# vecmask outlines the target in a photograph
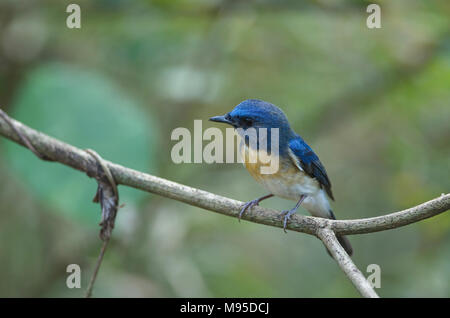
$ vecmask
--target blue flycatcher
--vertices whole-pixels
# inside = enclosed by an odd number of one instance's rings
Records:
[[[272,104],[261,100],[249,99],[240,103],[230,112],[222,116],[216,116],[209,119],[212,121],[225,123],[234,127],[242,139],[240,147],[241,153],[245,166],[253,178],[267,190],[269,194],[254,200],[245,203],[239,215],[239,219],[246,210],[257,205],[262,201],[275,195],[283,198],[298,201],[292,210],[282,211],[284,230],[292,214],[296,213],[297,209],[301,205],[313,216],[332,219],[336,219],[329,205],[328,197],[334,200],[331,188],[331,184],[324,167],[318,157],[306,142],[292,130],[285,114],[279,108]],[[274,173],[262,173],[262,167],[267,164],[267,159],[264,163],[259,159],[263,156],[278,163],[278,167]],[[352,255],[353,250],[347,238],[343,236],[338,236],[339,242],[349,255]],[[251,142],[250,128],[254,128],[256,138],[256,142]],[[278,134],[278,140],[274,143],[273,134]],[[251,160],[252,156],[258,160]]]

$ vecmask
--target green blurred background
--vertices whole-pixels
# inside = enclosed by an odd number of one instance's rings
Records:
[[[340,219],[376,216],[407,208],[433,198],[450,190],[450,1],[407,0],[381,1],[382,29],[366,28],[368,1],[227,1],[188,0],[158,1],[92,0],[62,1],[0,0],[0,106],[15,118],[36,129],[83,148],[92,148],[108,160],[214,193],[245,201],[266,194],[239,164],[174,164],[171,160],[171,131],[178,127],[193,128],[193,119],[204,119],[203,128],[216,126],[205,119],[228,111],[245,98],[260,98],[278,105],[287,113],[295,130],[314,148],[329,172],[336,200],[332,208]],[[124,208],[119,211],[116,227],[95,287],[94,296],[197,297],[355,297],[359,295],[315,237],[236,220],[137,190],[119,187]],[[27,150],[1,138],[0,149],[0,296],[82,297],[101,246],[98,238],[100,207],[91,202],[97,183],[79,172],[54,163],[40,161]],[[354,261],[367,276],[366,267],[373,263],[381,266],[381,288],[377,291],[383,297],[450,297],[450,215],[446,213],[400,229],[350,237],[355,249]],[[66,28],[66,5],[75,2],[81,6],[82,29]],[[82,268],[82,289],[66,288],[66,265],[76,263]],[[282,210],[293,206],[291,201],[272,199],[261,205]]]

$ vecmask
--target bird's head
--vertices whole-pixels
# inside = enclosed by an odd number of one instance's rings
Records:
[[[290,131],[290,126],[285,114],[277,107],[270,103],[261,100],[253,99],[243,101],[239,104],[230,112],[222,116],[217,116],[209,118],[212,121],[229,124],[235,128],[241,128],[245,130],[252,127],[256,129],[261,128],[279,128],[280,132],[285,131]]]

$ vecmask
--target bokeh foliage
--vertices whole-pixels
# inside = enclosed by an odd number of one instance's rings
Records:
[[[65,26],[67,1],[0,0],[0,103],[12,116],[37,129],[82,148],[93,148],[106,159],[176,181],[244,201],[266,194],[238,164],[174,164],[170,159],[171,131],[178,127],[193,128],[193,119],[204,119],[203,128],[214,126],[205,119],[226,112],[243,99],[262,98],[283,107],[296,131],[317,151],[329,174],[337,201],[332,205],[339,219],[375,216],[409,207],[450,191],[450,126],[450,2],[420,0],[382,1],[382,29],[370,30],[365,26],[367,1],[215,1],[185,0],[169,1],[79,0],[82,11],[82,29],[73,31]],[[125,206],[119,213],[116,229],[95,289],[94,296],[179,296],[350,297],[358,295],[317,239],[228,218],[156,196],[120,187],[121,199]],[[2,139],[0,151],[0,281],[0,296],[81,296],[84,291],[65,288],[66,266],[73,263],[81,264],[84,288],[100,247],[96,225],[100,217],[99,207],[91,203],[96,183],[75,170],[40,161],[23,148]],[[354,262],[363,270],[374,262],[382,268],[381,296],[450,296],[450,216],[446,214],[397,230],[351,237],[355,250]],[[282,210],[291,206],[293,202],[273,198],[263,205]]]

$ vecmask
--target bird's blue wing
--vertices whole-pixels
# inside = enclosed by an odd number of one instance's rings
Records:
[[[313,178],[317,179],[321,187],[325,189],[330,198],[334,200],[334,198],[331,189],[331,183],[328,177],[325,169],[318,157],[310,147],[306,143],[299,135],[297,138],[292,139],[289,143],[289,153],[295,164],[308,175]]]

